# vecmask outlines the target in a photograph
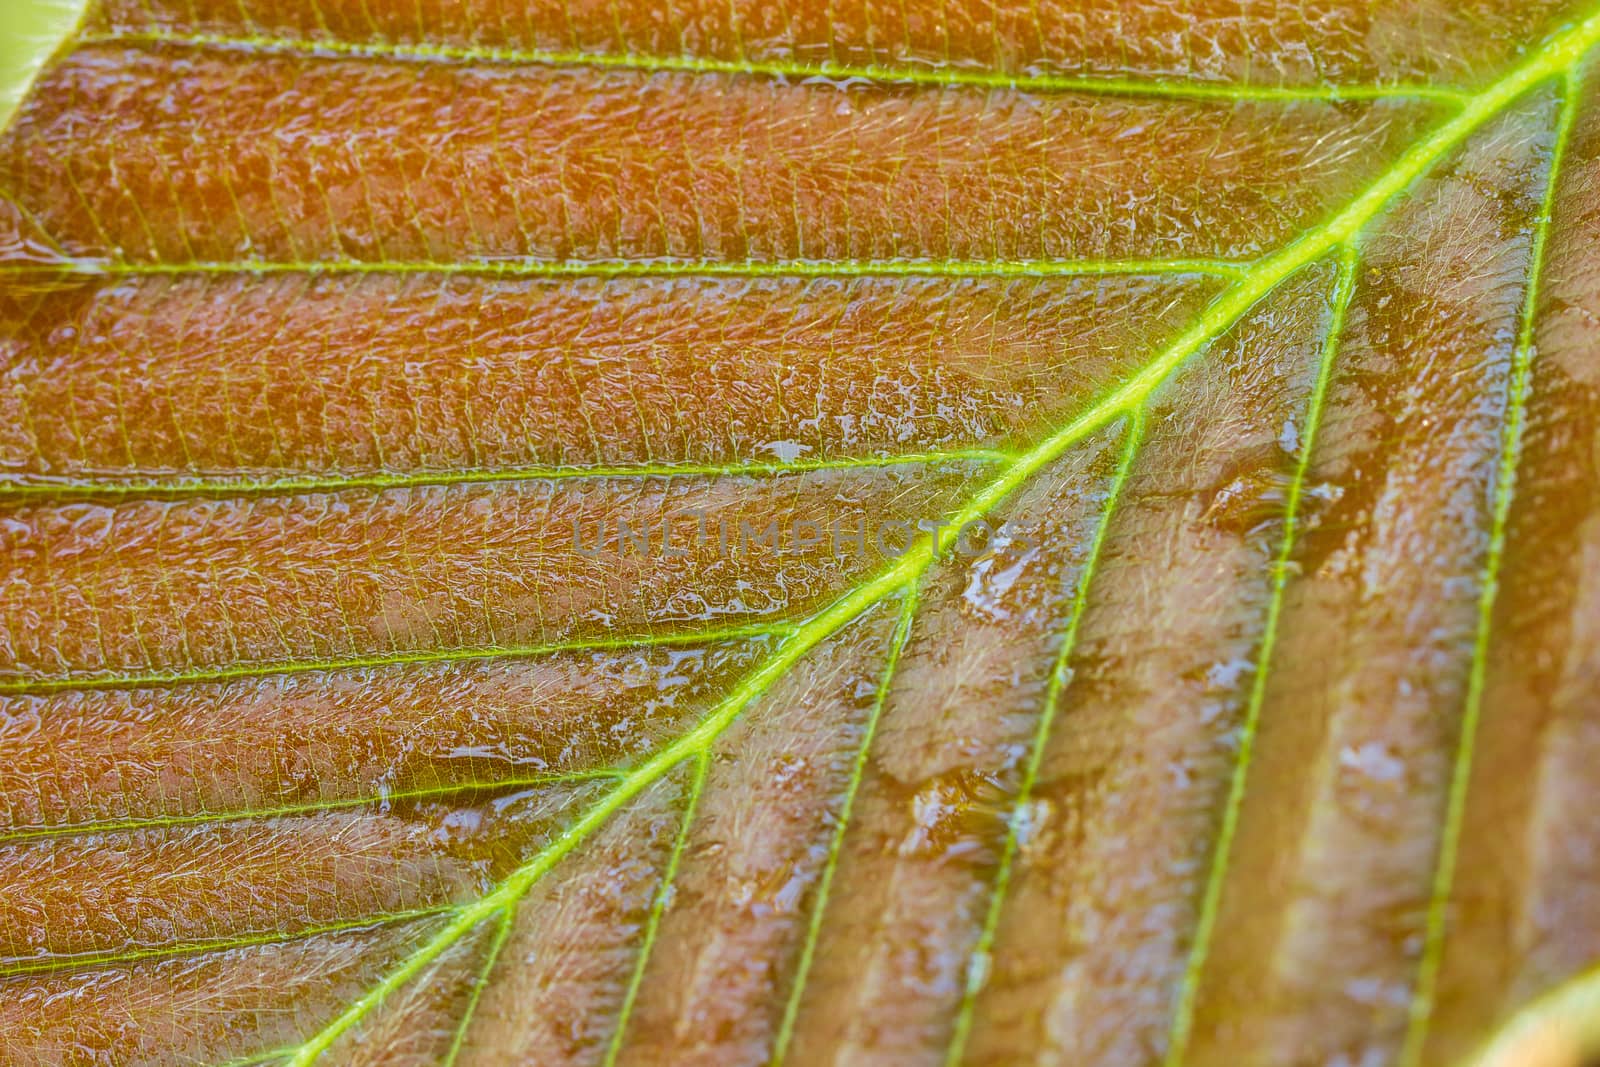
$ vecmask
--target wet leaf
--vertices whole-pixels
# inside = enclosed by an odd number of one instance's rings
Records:
[[[1583,974],[1600,959],[1600,771],[1597,390],[1600,16],[1581,2],[1102,3],[1098,0],[632,4],[537,0],[100,0],[0,135],[0,1027],[15,1063],[534,1064],[684,1063],[1441,1064],[1459,1062],[1509,1021],[1496,1056],[1560,1007],[1593,1002]],[[1571,1025],[1539,1047],[1575,1057],[1588,1030]]]

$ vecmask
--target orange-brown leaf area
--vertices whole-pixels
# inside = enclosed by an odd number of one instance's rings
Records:
[[[1494,89],[1599,17],[1588,0],[96,0],[0,136],[0,1063],[24,1065],[941,1065],[1431,1067],[1460,1063],[1529,1002],[1600,964],[1600,114],[1600,65],[1577,53],[1504,101]],[[1234,295],[1357,207],[1360,221],[1227,314]]]

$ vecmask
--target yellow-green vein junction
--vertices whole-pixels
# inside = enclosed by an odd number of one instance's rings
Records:
[[[780,1067],[786,1056],[814,958],[844,842],[879,722],[898,668],[900,657],[908,641],[918,606],[920,590],[916,582],[904,595],[900,617],[861,740],[856,753],[829,844],[828,854],[811,908],[805,935],[771,1057],[771,1067]]]
[[[271,1049],[254,1053],[242,1058],[227,1061],[222,1067],[259,1067],[279,1061],[290,1052],[286,1049]]]
[[[709,773],[710,753],[703,750],[695,759],[691,782],[683,808],[679,829],[665,870],[653,899],[643,938],[615,1024],[604,1062],[605,1067],[613,1067],[622,1048],[632,1013],[655,943],[663,916],[673,893],[677,875]]]
[[[0,957],[0,979],[63,973],[119,965],[126,965],[268,945],[283,944],[334,934],[405,924],[415,920],[449,915],[453,910],[448,904],[421,908],[363,915],[337,921],[320,923],[287,930],[264,930],[171,943],[156,947],[114,951],[95,951],[47,956]]]
[[[1068,683],[1071,660],[1102,549],[1144,437],[1145,408],[1141,405],[1129,414],[1122,453],[1112,479],[1075,589],[1066,625],[1048,683],[1045,703],[1030,745],[1019,789],[1012,805],[998,868],[990,887],[989,903],[978,939],[968,959],[963,994],[945,1056],[946,1067],[954,1067],[961,1062],[970,1033],[977,998],[987,980],[999,919],[1009,888],[1026,815],[1052,729],[1060,709],[1062,696]]]
[[[1480,719],[1487,673],[1488,650],[1520,454],[1535,352],[1534,335],[1551,223],[1562,167],[1576,121],[1581,88],[1574,69],[1566,70],[1561,108],[1530,252],[1530,265],[1501,424],[1501,446],[1494,478],[1490,537],[1481,578],[1472,664],[1450,780],[1445,817],[1430,896],[1422,955],[1411,1003],[1406,1037],[1399,1062],[1402,1067],[1415,1067],[1422,1058],[1440,970]]]
[[[1328,389],[1356,279],[1360,256],[1354,244],[1343,247],[1331,314],[1305,419],[1301,447],[1285,502],[1283,529],[1273,572],[1273,586],[1249,696],[1221,820],[1201,900],[1195,930],[1178,993],[1164,1063],[1170,1067],[1182,1064],[1187,1052],[1201,976],[1209,954],[1244,801],[1266,689],[1298,528],[1299,511]]]
[[[1175,370],[1210,344],[1296,272],[1347,245],[1399,195],[1481,127],[1529,90],[1573,67],[1600,39],[1600,11],[1533,48],[1521,65],[1463,103],[1460,111],[1402,154],[1392,167],[1327,220],[1256,263],[1213,300],[1197,319],[1137,372],[1005,466],[954,514],[950,525],[919,541],[903,556],[792,631],[767,660],[752,671],[692,729],[629,772],[549,844],[485,895],[456,908],[444,927],[291,1053],[287,1063],[297,1067],[311,1063],[394,992],[480,923],[519,901],[527,890],[640,793],[686,760],[699,758],[754,699],[762,695],[807,654],[885,599],[907,590],[955,542],[961,528],[988,515],[1019,488],[1088,436],[1139,409]]]
[[[39,824],[0,828],[0,845],[11,845],[40,839],[77,837],[110,833],[176,829],[197,826],[212,826],[230,822],[287,818],[346,810],[481,794],[619,778],[627,772],[621,767],[559,773],[514,776],[501,779],[471,780],[457,783],[287,805],[207,811],[181,815],[158,815],[55,824]]]
[[[1172,79],[1144,79],[1012,74],[947,66],[935,68],[906,65],[817,63],[718,59],[701,57],[420,44],[366,43],[334,39],[188,33],[164,30],[147,30],[85,36],[80,45],[160,45],[241,53],[296,54],[314,58],[450,62],[587,68],[710,75],[755,76],[797,81],[810,79],[853,80],[936,88],[1007,89],[1044,93],[1074,93],[1142,98],[1212,101],[1351,101],[1385,99],[1425,99],[1459,103],[1467,94],[1455,88],[1412,84],[1279,86]]]
[[[509,908],[500,913],[496,922],[496,929],[481,965],[474,976],[467,1003],[463,1009],[442,1067],[454,1067],[463,1047],[482,992],[490,980],[501,953],[513,930],[515,913]]]

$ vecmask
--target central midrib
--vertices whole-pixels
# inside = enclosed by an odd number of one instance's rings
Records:
[[[1465,101],[1460,111],[1404,153],[1394,165],[1330,219],[1257,262],[1208,306],[1195,322],[1133,376],[1022,455],[972,497],[941,530],[921,540],[901,558],[798,627],[769,659],[746,677],[699,724],[620,779],[616,786],[543,850],[483,896],[456,908],[450,922],[320,1031],[294,1050],[288,1062],[299,1067],[309,1064],[392,993],[485,919],[514,906],[528,889],[625,805],[684,761],[705,752],[748,705],[784,676],[800,659],[887,598],[907,588],[955,542],[962,528],[983,518],[1074,445],[1140,407],[1183,364],[1214,341],[1289,277],[1352,240],[1398,196],[1477,130],[1530,89],[1567,71],[1600,40],[1599,11],[1551,38],[1503,78]]]

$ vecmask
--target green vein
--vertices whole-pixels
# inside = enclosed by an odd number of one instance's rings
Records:
[[[1007,822],[1007,831],[996,875],[992,884],[984,921],[966,968],[965,985],[945,1057],[947,1067],[961,1063],[969,1036],[977,998],[987,981],[994,942],[1020,844],[1020,832],[1055,721],[1060,713],[1061,698],[1071,678],[1071,660],[1087,605],[1089,592],[1117,508],[1144,438],[1144,410],[1142,406],[1129,413],[1124,446],[1108,490],[1074,594],[1061,643],[1051,671],[1045,702],[1030,746],[1020,785]]]
[[[72,258],[58,262],[0,264],[0,275],[121,277],[252,274],[363,275],[417,275],[555,278],[600,278],[691,277],[724,278],[945,277],[957,278],[1203,275],[1234,279],[1250,268],[1248,263],[1215,258],[1043,260],[819,260],[727,261],[662,257],[646,260],[552,260],[524,257],[455,261],[375,261],[340,259],[289,261],[254,260],[148,263]]]
[[[644,935],[614,1027],[604,1062],[605,1067],[613,1067],[620,1052],[644,976],[652,954],[662,919],[672,897],[681,860],[689,839],[698,807],[709,772],[710,757],[708,752],[702,751],[695,757],[693,775],[677,835],[659,886],[653,897]]]
[[[0,830],[0,845],[10,845],[32,841],[113,833],[216,825],[237,821],[287,818],[396,803],[445,798],[471,794],[618,778],[627,772],[619,768],[525,776],[494,780],[476,781],[361,796],[254,809],[241,809],[167,816],[155,816],[98,820],[64,824],[27,826]]]
[[[828,906],[832,885],[857,796],[884,706],[890,693],[900,657],[908,641],[918,604],[917,588],[914,584],[904,595],[901,615],[852,767],[809,918],[804,941],[771,1056],[770,1067],[780,1067],[786,1057]]]
[[[37,976],[99,967],[157,961],[179,957],[237,949],[290,943],[328,934],[373,929],[451,913],[454,906],[441,905],[432,907],[361,917],[349,920],[315,925],[289,931],[268,931],[180,942],[153,948],[114,952],[90,952],[0,960],[0,979],[21,976]]]
[[[938,549],[952,544],[958,531],[945,531],[936,545],[931,537],[920,542],[872,580],[863,584],[795,630],[770,658],[749,674],[696,726],[622,778],[618,784],[542,850],[483,897],[455,909],[452,919],[433,937],[318,1032],[293,1051],[290,1067],[304,1067],[317,1059],[342,1034],[492,913],[517,901],[556,864],[644,790],[686,760],[702,756],[748,705],[783,677],[801,657],[922,573]]]
[[[38,237],[46,243],[53,255],[70,258],[47,231],[45,226],[35,213],[26,207],[10,192],[0,189],[0,202],[8,206],[19,215],[25,226],[31,227]],[[18,266],[17,264],[0,264],[8,270]],[[0,108],[4,107],[4,97],[0,95]],[[50,269],[47,264],[44,269],[49,273]]]
[[[628,773],[549,844],[482,897],[457,907],[438,932],[292,1052],[291,1067],[311,1065],[340,1036],[482,921],[513,902],[641,792],[685,760],[706,751],[748,705],[784,676],[801,658],[890,595],[905,590],[955,542],[964,526],[981,518],[1086,436],[1139,409],[1174,371],[1213,342],[1286,279],[1349,241],[1443,157],[1529,89],[1564,72],[1600,40],[1600,11],[1548,39],[1507,75],[1466,101],[1458,112],[1404,152],[1394,164],[1331,218],[1262,259],[1219,294],[1195,320],[1136,373],[1017,458],[981,488],[951,518],[950,525],[916,541],[904,555],[793,630],[768,659],[746,675],[700,723]]]
[[[1068,93],[1204,101],[1328,102],[1394,99],[1424,99],[1458,103],[1468,95],[1455,88],[1418,84],[1278,86],[1174,80],[1003,74],[990,71],[870,64],[809,63],[778,61],[736,61],[694,57],[421,44],[361,43],[328,39],[277,38],[263,35],[188,34],[157,30],[83,37],[81,45],[161,45],[251,53],[290,53],[316,58],[472,62],[488,64],[587,67],[608,70],[754,76],[802,81],[807,79],[860,80],[926,87],[1017,90],[1044,93]]]
[[[463,1009],[446,1056],[441,1067],[455,1067],[465,1040],[483,990],[488,982],[514,926],[514,911],[510,907],[500,912],[496,930],[485,954],[485,958],[474,979],[467,1003]]]
[[[1569,67],[1563,85],[1563,96],[1540,209],[1533,231],[1528,275],[1502,426],[1500,455],[1494,477],[1491,531],[1481,579],[1473,657],[1450,781],[1445,819],[1430,892],[1425,936],[1404,1044],[1398,1063],[1403,1067],[1415,1067],[1421,1059],[1433,1005],[1444,946],[1486,680],[1488,650],[1520,454],[1535,351],[1535,333],[1542,276],[1562,166],[1574,128],[1581,86]]]
[[[531,658],[573,652],[598,651],[626,651],[644,647],[677,646],[787,635],[794,630],[792,623],[773,623],[694,631],[614,636],[538,645],[491,648],[460,648],[421,652],[407,652],[356,657],[246,664],[214,669],[0,680],[0,696],[207,684],[309,673],[379,668],[400,665],[424,665]]]
[[[190,478],[90,481],[19,481],[0,478],[0,503],[11,501],[152,498],[226,497],[357,491],[373,491],[440,486],[587,479],[624,479],[706,477],[766,477],[834,470],[851,471],[960,462],[997,463],[1011,459],[1008,453],[992,449],[959,449],[953,450],[785,462],[705,463],[646,463],[583,466],[563,465],[394,473],[268,478]]]
[[[249,1054],[241,1058],[228,1061],[222,1067],[259,1067],[259,1065],[268,1064],[281,1059],[288,1054],[288,1050],[281,1048],[276,1048],[266,1051]]]
[[[1186,1057],[1201,979],[1212,942],[1244,800],[1275,645],[1296,542],[1300,506],[1332,374],[1356,282],[1360,254],[1352,242],[1341,250],[1332,310],[1308,404],[1300,449],[1286,498],[1282,534],[1273,569],[1272,588],[1251,687],[1218,832],[1212,853],[1192,942],[1178,992],[1163,1067],[1181,1067]]]

